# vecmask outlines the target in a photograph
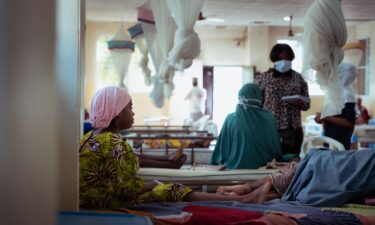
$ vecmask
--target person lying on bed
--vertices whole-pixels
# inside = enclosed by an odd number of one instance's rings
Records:
[[[282,153],[280,139],[279,137],[275,118],[272,113],[262,109],[263,93],[259,86],[252,83],[248,83],[241,88],[238,94],[238,102],[235,112],[228,115],[225,120],[213,152],[210,162],[213,165],[225,165],[231,169],[255,169],[264,166],[275,158],[280,157]]]
[[[137,175],[139,168],[139,162],[143,159],[137,157],[133,152],[131,146],[118,134],[121,131],[132,127],[134,114],[132,110],[132,103],[131,98],[126,90],[114,86],[110,86],[99,90],[92,99],[90,113],[91,120],[96,129],[88,133],[81,139],[79,152],[80,180],[80,208],[86,208],[97,209],[123,207],[127,205],[131,205],[157,201],[207,201],[214,200],[218,201],[231,200],[242,201],[243,196],[226,196],[206,193],[194,192],[189,188],[182,185],[173,183],[167,184],[161,184],[157,182],[144,182],[141,177]]]
[[[338,151],[321,148],[311,150],[300,163],[293,163],[281,170],[271,175],[254,182],[250,182],[243,185],[223,186],[217,189],[218,194],[237,196],[245,195],[243,201],[261,203],[265,201],[277,198],[297,204],[308,205],[322,207],[338,207],[347,203],[357,202],[366,197],[370,197],[375,195],[375,151]]]

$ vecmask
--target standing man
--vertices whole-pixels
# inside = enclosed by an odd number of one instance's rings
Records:
[[[193,77],[192,82],[193,87],[190,91],[185,98],[185,100],[189,100],[189,105],[190,117],[192,120],[194,122],[198,120],[204,115],[203,112],[203,108],[202,106],[205,94],[205,91],[202,89],[198,87],[198,79],[195,77]]]
[[[263,108],[271,112],[275,115],[280,138],[282,146],[282,154],[295,154],[299,155],[303,139],[303,133],[301,119],[301,110],[307,111],[310,107],[310,101],[307,84],[302,77],[301,74],[292,69],[292,62],[295,57],[293,50],[288,44],[276,44],[272,49],[270,53],[270,60],[274,63],[274,67],[256,77],[254,83],[258,84],[264,91],[264,104]]]

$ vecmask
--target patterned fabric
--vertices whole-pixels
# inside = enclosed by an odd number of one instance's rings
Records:
[[[270,175],[272,180],[272,183],[274,187],[281,195],[285,193],[290,183],[291,182],[296,171],[297,166],[298,164],[294,162],[290,163],[285,166],[277,172]]]
[[[315,213],[311,213],[307,216],[297,220],[298,224],[301,225],[361,225],[360,221],[355,215],[351,213],[334,211],[328,210],[322,210],[320,211]]]
[[[364,215],[367,216],[375,216],[375,207],[373,206],[364,205],[354,204],[346,204],[340,207],[323,207],[322,210],[328,210],[346,212],[351,213]]]
[[[301,127],[301,110],[308,110],[310,107],[310,101],[302,103],[298,105],[280,100],[283,96],[300,95],[304,96],[309,97],[307,83],[305,82],[300,74],[293,70],[287,75],[282,75],[273,69],[271,69],[266,72],[255,77],[254,83],[258,84],[264,91],[264,104],[263,108],[271,112],[275,115],[278,129],[286,129],[292,127],[295,129]]]
[[[141,204],[148,202],[159,201],[182,201],[192,190],[179,184],[160,184],[156,186],[149,192],[141,193],[143,186],[143,179],[137,175],[139,168],[139,162],[137,157],[132,151],[131,146],[124,141],[120,135],[109,132],[105,133],[95,134],[91,131],[82,138],[80,144],[80,206],[83,208],[94,208],[99,209],[120,207],[121,206]]]

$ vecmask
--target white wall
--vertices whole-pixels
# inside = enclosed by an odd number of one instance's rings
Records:
[[[1,64],[0,68],[1,114],[0,139],[0,224],[7,225],[25,225],[56,224],[56,212],[58,208],[57,186],[58,182],[58,153],[60,149],[58,143],[58,119],[61,115],[57,109],[58,102],[55,69],[55,13],[56,1],[46,0],[29,1],[15,0],[2,0],[0,4],[0,60]]]
[[[265,71],[269,68],[270,64],[269,59],[269,52],[270,48],[269,43],[270,28],[266,26],[249,26],[248,29],[248,45],[247,54],[249,55],[249,59],[248,64],[252,66],[255,66],[257,71]]]
[[[223,27],[203,26],[201,27],[197,27],[196,30],[201,40],[201,53],[198,59],[202,60],[203,65],[209,66],[212,65],[227,65],[231,66],[240,65],[248,65],[249,57],[247,49],[247,42],[246,38],[247,34],[247,27]],[[239,39],[244,39],[238,47],[237,45]]]
[[[58,0],[56,28],[57,32],[56,52],[57,60],[57,87],[59,94],[59,103],[58,108],[60,113],[58,133],[59,137],[59,189],[59,210],[78,210],[79,204],[79,172],[78,155],[80,131],[81,111],[81,80],[80,69],[83,64],[80,50],[83,45],[84,39],[80,39],[81,35],[84,37],[85,31],[80,27],[85,24],[81,23],[81,15],[83,19],[85,14],[81,14],[81,1],[73,0]],[[82,0],[82,7],[84,10],[84,5]],[[81,52],[84,56],[84,51]]]
[[[79,71],[79,17],[80,1],[72,0],[41,0],[31,1],[9,0],[0,2],[0,64],[1,81],[0,86],[1,113],[0,140],[0,178],[2,182],[0,186],[0,224],[15,225],[24,225],[57,224],[57,211],[62,210],[74,210],[78,208],[78,153],[79,108],[80,102]]]
[[[288,31],[287,27],[252,26],[244,27],[232,27],[220,26],[216,27],[210,26],[203,26],[201,27],[197,27],[196,30],[201,40],[201,52],[199,59],[203,61],[203,65],[228,66],[256,66],[257,70],[262,72],[268,69],[272,64],[269,59],[269,52],[278,39],[282,39],[286,37]],[[302,28],[293,28],[294,32],[297,33],[302,32]],[[238,47],[237,44],[240,39],[242,41]]]

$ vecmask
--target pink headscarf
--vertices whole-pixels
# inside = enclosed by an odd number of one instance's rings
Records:
[[[93,98],[91,103],[90,114],[90,119],[94,128],[107,128],[112,120],[128,105],[131,100],[130,96],[125,89],[120,88],[115,86],[108,86],[97,91]]]

